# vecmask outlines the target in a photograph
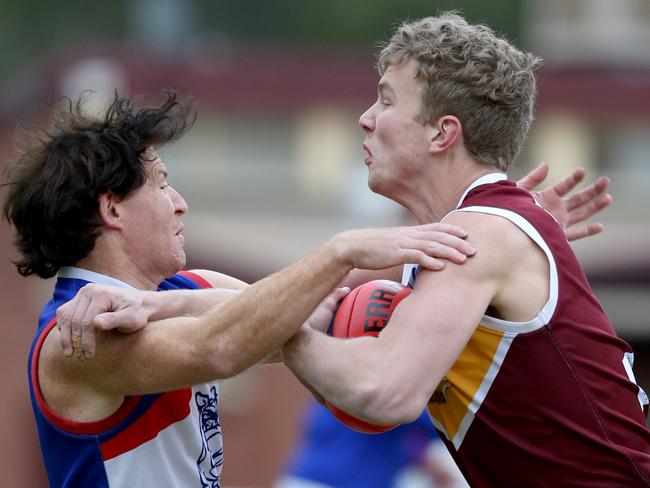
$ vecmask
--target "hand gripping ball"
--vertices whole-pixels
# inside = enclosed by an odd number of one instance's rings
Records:
[[[333,317],[328,331],[329,335],[340,338],[350,338],[364,336],[372,336],[377,337],[387,324],[396,306],[411,293],[411,289],[400,284],[389,280],[375,280],[359,286],[350,292],[340,303]],[[385,432],[397,426],[395,425],[375,425],[352,416],[325,400],[325,405],[338,420],[349,428],[360,432],[372,434]]]

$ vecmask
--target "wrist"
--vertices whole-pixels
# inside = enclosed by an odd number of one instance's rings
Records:
[[[166,311],[170,306],[175,302],[173,294],[167,294],[162,292],[144,291],[139,293],[142,306],[142,311],[148,322],[164,319],[170,316]]]
[[[331,238],[325,245],[325,249],[329,254],[334,264],[345,268],[346,273],[355,266],[350,251],[349,246],[346,245],[345,240],[345,233],[338,233]]]
[[[308,342],[310,334],[314,332],[307,324],[303,324],[289,340],[282,346],[281,350],[282,362],[290,362],[294,358],[296,353],[307,340]]]

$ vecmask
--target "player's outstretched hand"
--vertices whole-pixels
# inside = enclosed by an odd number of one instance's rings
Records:
[[[90,283],[82,288],[74,298],[57,309],[57,326],[60,331],[60,340],[64,354],[69,357],[74,354],[81,358],[90,358],[95,354],[96,330],[107,330],[116,329],[124,333],[132,333],[147,325],[148,314],[143,304],[142,295],[139,291],[126,289],[118,287]]]
[[[475,254],[475,250],[465,239],[468,233],[459,226],[440,223],[432,223],[424,225],[347,231],[334,236],[330,242],[335,248],[341,257],[355,268],[368,269],[383,269],[407,263],[414,263],[431,270],[443,269],[445,260],[460,264],[464,263],[467,257]]]
[[[586,172],[583,168],[579,168],[569,175],[556,182],[553,186],[541,191],[532,191],[545,180],[548,174],[549,168],[547,163],[543,162],[517,182],[518,186],[531,192],[542,206],[553,215],[565,232],[568,240],[575,240],[601,233],[604,228],[603,223],[582,223],[587,219],[608,206],[612,201],[611,195],[605,192],[611,180],[602,176],[586,188],[571,196],[567,195],[584,179]]]

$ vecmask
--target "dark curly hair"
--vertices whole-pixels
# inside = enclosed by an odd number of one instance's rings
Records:
[[[167,91],[165,100],[159,105],[137,108],[132,96],[121,97],[117,95],[104,116],[91,116],[83,111],[87,96],[83,95],[74,103],[68,98],[55,109],[53,126],[48,133],[37,129],[27,133],[17,159],[11,163],[7,171],[9,190],[3,209],[4,218],[15,226],[16,233],[15,244],[22,257],[15,265],[22,276],[34,274],[46,278],[54,276],[62,266],[72,265],[87,256],[92,251],[103,224],[98,214],[98,198],[100,194],[110,192],[119,198],[124,198],[144,184],[146,177],[143,154],[150,146],[158,146],[181,137],[193,124],[196,118],[196,107],[190,98],[180,98],[175,91]]]

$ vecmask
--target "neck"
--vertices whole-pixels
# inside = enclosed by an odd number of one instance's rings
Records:
[[[161,276],[151,276],[139,267],[138,263],[134,262],[127,253],[121,252],[121,247],[108,241],[107,237],[103,234],[98,237],[95,247],[89,256],[77,262],[74,266],[115,278],[141,290],[156,290],[158,286],[165,278]]]
[[[121,281],[130,285],[139,290],[148,290],[153,291],[157,289],[159,284],[162,280],[159,281],[149,280],[132,272],[125,271],[125,272],[116,271],[114,268],[102,266],[92,262],[93,261],[85,259],[75,264],[75,266],[84,269],[105,275]]]
[[[461,197],[467,188],[477,179],[488,174],[500,171],[492,166],[479,165],[471,162],[464,164],[441,164],[437,171],[431,171],[421,179],[415,187],[399,202],[414,216],[419,224],[424,224],[432,222],[438,222],[456,208]]]

